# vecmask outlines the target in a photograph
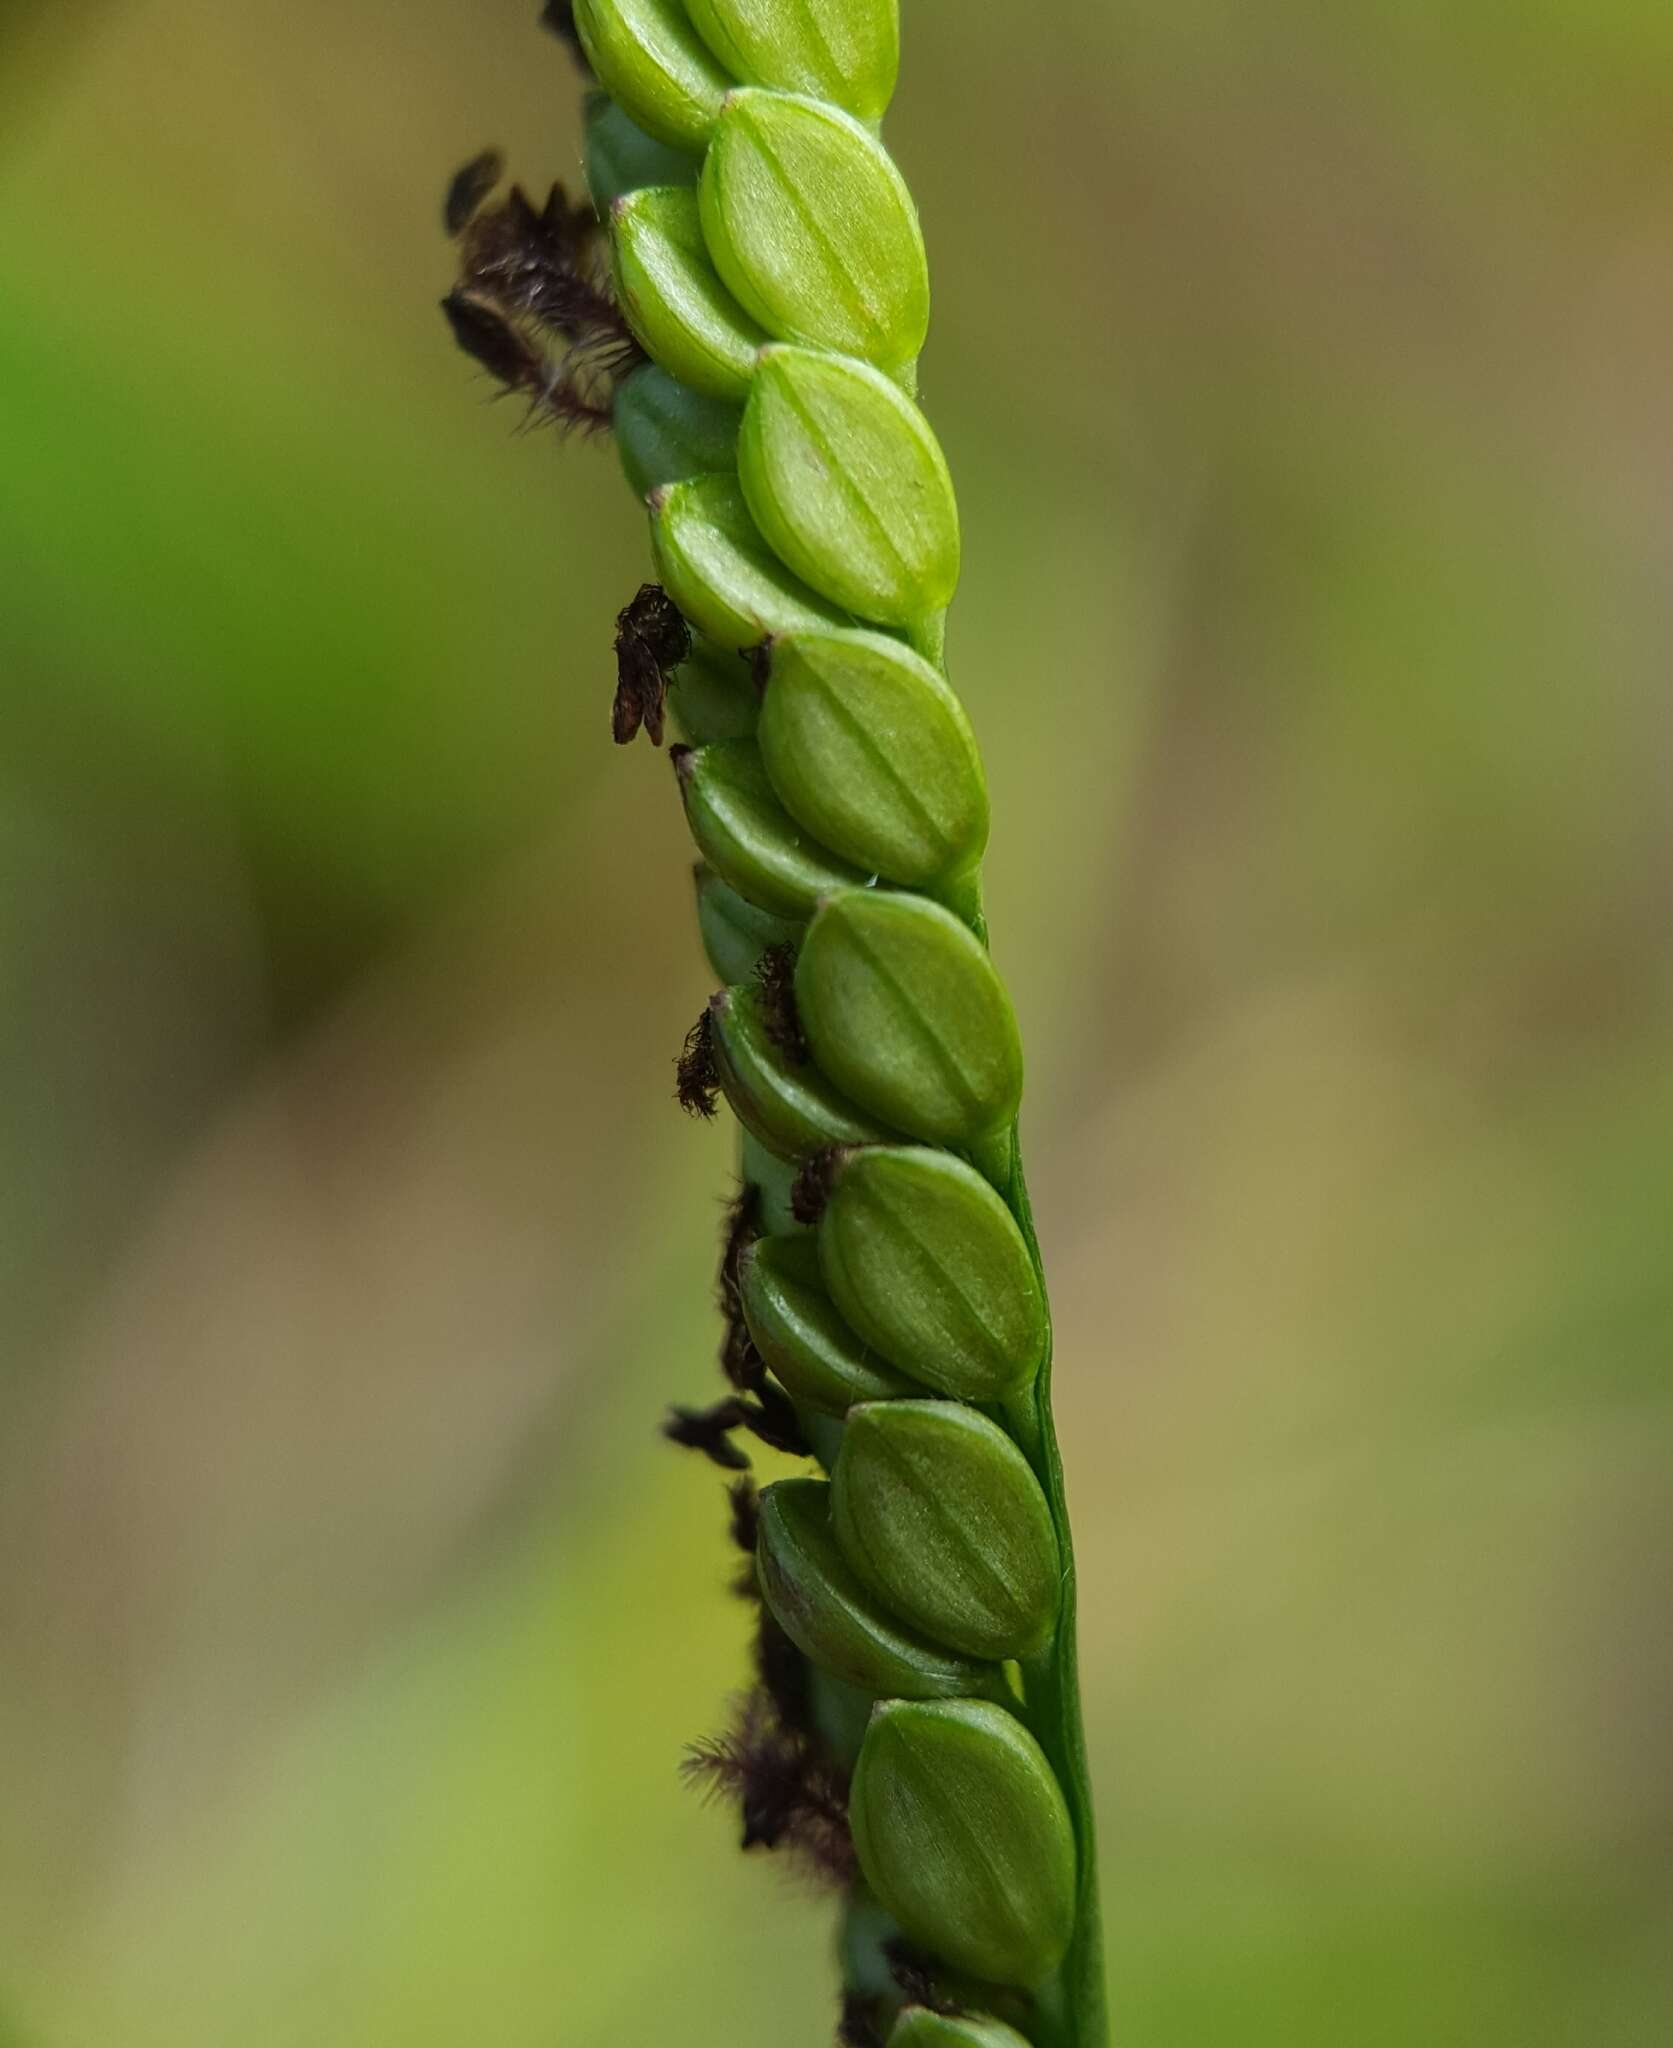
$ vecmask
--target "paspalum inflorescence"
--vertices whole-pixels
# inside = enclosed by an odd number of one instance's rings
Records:
[[[979,879],[989,808],[977,741],[944,672],[944,618],[959,575],[959,526],[948,466],[914,395],[930,307],[924,247],[910,194],[878,135],[899,58],[895,0],[578,0],[547,10],[598,84],[586,117],[589,203],[488,201],[500,169],[491,152],[458,174],[446,202],[462,273],[445,305],[457,339],[503,385],[560,426],[614,430],[628,479],[647,505],[657,575],[616,618],[615,738],[662,741],[666,711],[684,736],[670,754],[695,845],[698,925],[720,987],[690,1032],[679,1065],[679,1099],[700,1116],[726,1101],[742,1129],[742,1175],[720,1262],[725,1399],[673,1413],[667,1432],[732,1471],[731,1524],[757,1611],[756,1679],[725,1736],[695,1748],[693,1770],[741,1805],[745,1846],[783,1847],[846,1894],[841,2039],[853,2048],[1102,2048],[1105,2034],[1090,1802],[1075,1674],[1073,1564],[1048,1400],[1050,1322],[1015,1139],[1023,1061],[1011,1005],[988,950]],[[813,1473],[755,1489],[742,1436],[812,1462]]]

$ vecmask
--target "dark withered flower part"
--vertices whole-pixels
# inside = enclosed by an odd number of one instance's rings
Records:
[[[707,1794],[732,1799],[740,1808],[743,1847],[784,1848],[806,1875],[822,1883],[844,1885],[852,1881],[856,1866],[846,1818],[846,1781],[815,1739],[783,1723],[770,1696],[758,1688],[740,1697],[726,1733],[691,1745],[683,1768],[686,1776]]]
[[[674,1405],[662,1426],[662,1433],[669,1441],[701,1452],[724,1469],[742,1472],[749,1469],[750,1459],[732,1440],[732,1432],[749,1424],[747,1405],[734,1397],[702,1410]]]
[[[793,1064],[806,1064],[809,1053],[797,1010],[794,984],[795,956],[790,944],[779,942],[764,949],[757,964],[755,978],[761,1001],[762,1022],[768,1038]]]
[[[792,1457],[809,1456],[811,1452],[794,1405],[786,1394],[770,1382],[764,1382],[758,1390],[754,1402],[739,1402],[747,1410],[746,1425],[758,1439],[772,1448]]]
[[[444,227],[449,236],[459,236],[503,176],[504,158],[499,150],[491,148],[481,152],[458,170],[449,183],[444,200],[443,213]]]
[[[833,1190],[842,1165],[852,1148],[833,1146],[815,1154],[806,1161],[793,1183],[790,1196],[792,1213],[796,1221],[810,1227],[818,1223]]]
[[[758,1496],[752,1479],[745,1477],[734,1482],[728,1489],[729,1513],[729,1536],[735,1547],[753,1559],[758,1533]]]
[[[439,302],[458,346],[509,391],[537,391],[545,380],[546,366],[543,354],[532,346],[511,321],[495,307],[457,287]]]
[[[728,1382],[742,1392],[757,1392],[764,1382],[766,1366],[741,1316],[726,1328],[719,1354],[723,1373]]]
[[[763,1691],[770,1697],[781,1721],[788,1727],[813,1734],[811,1667],[763,1600],[760,1606],[751,1652],[756,1677]],[[754,1580],[754,1594],[759,1601],[759,1579]]]
[[[760,1237],[760,1191],[753,1183],[743,1182],[728,1207],[716,1283],[716,1304],[724,1325],[719,1357],[726,1380],[740,1392],[754,1392],[762,1386],[767,1370],[748,1328],[743,1309],[739,1264],[743,1251]]]
[[[617,685],[612,710],[612,732],[617,744],[628,744],[642,727],[655,745],[662,745],[667,692],[675,671],[692,651],[689,625],[660,585],[646,582],[617,616],[614,643],[617,667]]]
[[[938,2013],[953,2014],[962,2009],[946,1992],[942,1973],[934,1957],[898,1935],[884,1943],[884,1953],[893,1980],[907,2004],[921,2006]]]
[[[714,1054],[712,1010],[706,1007],[687,1034],[677,1064],[677,1097],[682,1108],[689,1114],[709,1120],[715,1115],[720,1083]]]
[[[740,657],[749,668],[751,677],[758,694],[764,694],[770,677],[772,648],[772,640],[770,636],[754,646],[741,650]]]
[[[662,586],[656,582],[641,585],[630,604],[618,618],[618,627],[630,616],[636,634],[664,669],[676,669],[691,654],[692,638],[689,624]]]
[[[562,184],[554,184],[543,207],[537,209],[520,186],[513,186],[502,205],[476,213],[461,236],[461,282],[496,301],[509,312],[535,321],[569,343],[618,351],[622,364],[631,367],[642,355],[612,295],[599,257],[597,221],[586,203],[571,203]]]
[[[548,0],[539,17],[541,25],[566,44],[573,60],[583,77],[590,79],[593,75],[581,43],[575,17],[574,0]]]
[[[457,287],[440,302],[456,344],[499,384],[502,394],[520,395],[528,399],[528,423],[555,425],[561,433],[577,429],[590,435],[607,429],[611,422],[610,406],[602,391],[596,396],[585,373],[588,366],[575,358],[555,363],[529,334],[497,305]]]
[[[837,2048],[885,2048],[882,2001],[862,1993],[848,1992],[843,1996],[836,2040]]]

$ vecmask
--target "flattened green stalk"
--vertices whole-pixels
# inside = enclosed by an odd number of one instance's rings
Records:
[[[1050,1405],[1050,1316],[1016,1137],[1024,1064],[1010,1000],[988,951],[978,872],[990,821],[980,752],[944,665],[945,615],[959,577],[960,527],[948,463],[913,394],[930,311],[926,256],[911,195],[877,133],[899,64],[896,0],[574,0],[574,32],[603,90],[588,108],[586,175],[609,241],[608,288],[560,193],[539,217],[518,194],[474,241],[451,315],[462,342],[501,380],[544,401],[538,364],[592,363],[594,382],[552,417],[612,421],[627,479],[647,505],[656,571],[696,642],[676,672],[686,630],[655,589],[636,599],[673,629],[666,658],[639,644],[617,736],[661,732],[663,692],[684,743],[671,750],[694,843],[701,938],[722,986],[686,1041],[680,1099],[707,1115],[722,1094],[742,1125],[743,1188],[720,1269],[730,1397],[670,1431],[734,1471],[747,1463],[736,1432],[811,1454],[826,1475],[733,1489],[733,1535],[750,1553],[761,1618],[756,1689],[736,1732],[704,1757],[744,1802],[745,1844],[791,1842],[846,1891],[842,2041],[849,2048],[1107,2048],[1092,1813],[1076,1673],[1074,1564]]]

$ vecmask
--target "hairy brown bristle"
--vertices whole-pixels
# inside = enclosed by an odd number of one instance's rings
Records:
[[[711,1794],[730,1798],[740,1807],[743,1847],[785,1848],[805,1874],[824,1884],[847,1885],[857,1869],[847,1821],[847,1783],[817,1742],[782,1723],[771,1698],[758,1688],[740,1697],[727,1732],[692,1745],[684,1767],[687,1777]]]
[[[497,182],[499,165],[487,152],[457,174],[447,194],[447,219],[459,222],[459,280],[443,304],[458,343],[509,391],[529,398],[531,419],[595,431],[609,426],[615,386],[644,358],[610,291],[597,222],[588,204],[571,202],[561,184],[555,184],[539,209],[517,185],[498,206],[478,210],[490,167]]]
[[[720,1084],[714,1049],[712,1008],[706,1006],[686,1035],[681,1052],[676,1062],[677,1098],[685,1112],[707,1120],[716,1114]]]

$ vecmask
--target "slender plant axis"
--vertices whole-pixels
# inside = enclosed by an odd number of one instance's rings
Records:
[[[647,507],[655,577],[616,616],[615,739],[664,738],[695,848],[698,928],[719,988],[686,1036],[678,1099],[703,1118],[725,1103],[741,1128],[741,1174],[719,1264],[724,1397],[672,1413],[665,1431],[728,1471],[731,1530],[755,1619],[754,1676],[723,1736],[693,1748],[691,1773],[740,1806],[744,1846],[779,1849],[842,1893],[840,2042],[848,2048],[1106,2048],[1092,1808],[1076,1677],[1074,1562],[1050,1404],[1051,1321],[1016,1137],[1024,1064],[1011,1002],[989,952],[980,878],[990,807],[978,743],[945,669],[945,616],[960,575],[959,523],[948,464],[914,394],[930,309],[926,257],[912,198],[878,134],[899,63],[895,0],[555,0],[546,17],[595,83],[587,108],[587,202],[490,200],[500,165],[489,151],[454,177],[443,210],[461,265],[445,307],[455,338],[502,387],[562,429],[613,430],[630,485]],[[758,1490],[746,1438],[805,1464]]]

